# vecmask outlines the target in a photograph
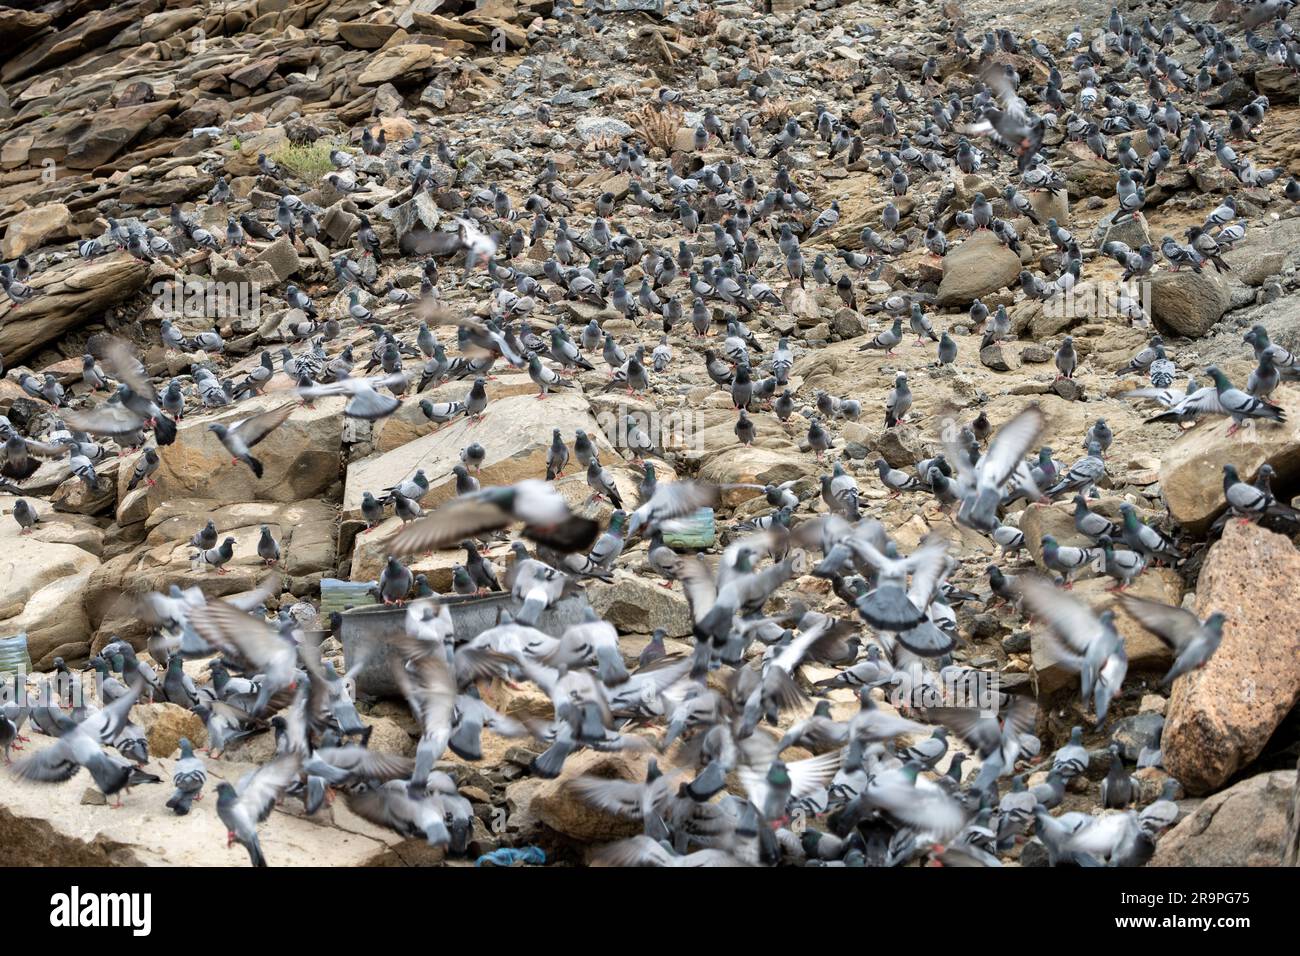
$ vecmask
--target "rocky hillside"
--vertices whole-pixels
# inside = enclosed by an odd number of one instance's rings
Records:
[[[512,668],[477,680],[477,694],[520,732],[486,731],[476,760],[447,750],[436,764],[470,808],[468,838],[453,848],[364,813],[365,784],[309,814],[289,799],[258,828],[271,864],[458,865],[500,849],[541,848],[546,863],[680,862],[661,846],[616,842],[651,831],[643,819],[591,797],[593,778],[697,780],[712,759],[697,726],[664,747],[681,707],[707,693],[728,701],[786,644],[701,669],[699,593],[654,554],[655,536],[622,533],[646,478],[719,489],[711,507],[663,534],[674,560],[712,572],[727,547],[757,531],[784,577],[743,614],[806,633],[816,612],[839,619],[849,650],[797,658],[770,725],[749,726],[710,807],[762,793],[776,739],[809,718],[849,726],[867,664],[878,712],[924,723],[871,739],[866,771],[841,772],[842,797],[910,766],[962,819],[940,842],[986,865],[1071,863],[1070,837],[1117,813],[1146,846],[1095,851],[1110,864],[1273,865],[1295,859],[1300,682],[1298,521],[1286,505],[1300,489],[1300,215],[1300,44],[1256,3],[1051,3],[624,0],[457,2],[67,0],[0,10],[0,35],[16,40],[0,69],[0,338],[4,481],[0,502],[0,635],[25,634],[36,686],[101,662],[121,674],[123,640],[162,678],[168,659],[140,596],[196,587],[208,603],[255,593],[269,616],[321,637],[324,660],[342,674],[357,663],[329,612],[372,603],[408,514],[373,502],[419,474],[415,510],[428,516],[466,491],[549,477],[554,431],[575,455],[553,486],[576,515],[614,529],[620,551],[589,574],[555,554],[633,669],[653,638],[677,670],[609,748],[577,747],[557,776],[537,772],[562,723],[546,686]],[[192,701],[160,692],[129,709],[162,784],[134,787],[117,813],[85,774],[58,786],[9,778],[0,783],[0,863],[242,865],[243,850],[225,847],[214,794],[182,819],[164,809],[181,739],[215,745]],[[902,862],[942,862],[919,824],[878,803],[833,799],[835,737],[794,736],[782,756],[831,769],[762,819],[778,849],[748,833],[713,845],[746,862],[878,862],[871,829],[915,829]],[[831,572],[826,514],[875,519],[904,556],[943,540],[954,565],[920,603],[945,647],[920,658],[855,609],[869,561]],[[1079,660],[989,575],[1067,577],[1061,605],[1115,615],[1111,665],[1126,661],[1108,711],[1080,689]],[[1137,564],[1123,592],[1225,622],[1221,642],[1194,670],[1165,683],[1177,655],[1127,608],[1096,538],[1079,529],[1077,491]],[[1003,503],[993,532],[966,519],[959,454],[992,459],[990,437],[1029,408],[1040,424],[1013,457],[1045,486]],[[921,692],[965,679],[993,683],[1001,706],[1032,709],[1004,776],[980,776],[994,756]],[[416,759],[429,734],[404,698],[360,681],[355,702],[372,752]],[[250,735],[207,761],[209,787],[271,764],[278,750],[263,712]],[[471,594],[463,546],[398,554],[434,593]],[[1270,513],[1227,513],[1224,465],[1251,483],[1272,468]],[[353,394],[302,391],[366,375],[400,404],[380,415],[355,414]],[[260,476],[210,428],[279,415],[255,450]],[[115,430],[89,426],[125,409],[123,382],[148,382],[159,405]],[[477,547],[506,583],[520,536],[483,534]],[[1232,418],[1207,366],[1268,405]],[[214,686],[215,646],[182,664],[200,689]],[[577,434],[589,435],[612,490],[577,462]],[[1126,512],[1169,545],[1146,553],[1122,527]],[[33,725],[15,759],[59,745]],[[193,544],[209,521],[234,556]],[[1194,409],[1177,403],[1191,376],[1210,389]],[[1055,549],[1095,548],[1068,572]],[[1035,795],[1014,817],[1015,774]],[[1031,825],[1035,801],[1066,831]],[[1076,726],[1083,761],[1060,769]],[[712,846],[672,831],[679,854]],[[586,359],[565,362],[553,328]],[[144,370],[115,365],[124,342]],[[463,409],[483,377],[486,407]]]

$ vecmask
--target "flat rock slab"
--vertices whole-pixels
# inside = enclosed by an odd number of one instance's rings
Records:
[[[1172,517],[1191,532],[1198,534],[1206,530],[1225,506],[1222,469],[1225,463],[1233,463],[1244,480],[1253,480],[1260,466],[1266,462],[1274,468],[1276,487],[1286,487],[1300,470],[1300,389],[1286,384],[1271,395],[1271,401],[1284,409],[1287,422],[1281,423],[1253,419],[1230,437],[1231,419],[1219,416],[1207,418],[1183,434],[1162,454],[1159,475],[1164,498]]]
[[[163,805],[174,790],[170,785],[174,762],[169,759],[151,759],[145,769],[163,778],[163,783],[135,786],[120,809],[82,800],[93,784],[88,773],[82,771],[64,784],[41,784],[7,780],[0,794],[0,866],[31,865],[34,861],[57,866],[248,866],[248,854],[239,844],[226,848],[226,827],[217,816],[215,785],[222,780],[233,783],[257,765],[223,760],[206,760],[209,777],[203,800],[195,803],[189,815],[177,816]],[[441,854],[420,841],[406,840],[361,819],[350,812],[341,798],[312,818],[295,815],[302,803],[290,800],[258,826],[259,838],[269,865],[353,866],[422,864],[439,861]],[[43,750],[55,741],[35,733],[28,752]]]
[[[461,417],[435,431],[385,452],[348,465],[342,512],[345,518],[359,518],[362,497],[366,491],[377,494],[423,469],[430,482],[430,490],[421,503],[426,511],[455,494],[453,467],[460,463],[459,451],[476,441],[487,451],[478,479],[483,487],[505,485],[527,478],[544,478],[552,428],[559,428],[571,452],[576,429],[583,429],[599,445],[603,464],[618,462],[618,457],[599,429],[582,394],[554,393],[546,400],[537,400],[533,395],[518,394],[496,399],[492,382],[487,384],[489,399],[483,420],[477,423]],[[578,464],[571,456],[568,472],[573,473]]]

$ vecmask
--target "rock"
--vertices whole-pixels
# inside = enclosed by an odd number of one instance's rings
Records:
[[[488,453],[478,476],[483,486],[511,484],[524,478],[536,478],[545,473],[545,461],[552,428],[558,427],[571,445],[575,431],[583,428],[602,450],[602,461],[617,457],[591,414],[584,396],[570,392],[554,393],[545,401],[535,400],[535,386],[528,395],[499,396],[492,382],[487,387],[489,399],[483,422],[476,424],[462,418],[389,451],[354,462],[348,466],[342,511],[346,517],[358,517],[364,491],[378,492],[412,475],[422,467],[430,481],[430,489],[422,503],[426,511],[453,494],[455,481],[450,469],[459,462],[459,451],[478,439]]]
[[[207,734],[203,720],[196,714],[182,706],[171,703],[140,704],[132,710],[132,718],[145,732],[151,758],[173,757],[179,750],[179,742],[182,737],[188,738],[195,749],[207,747]]]
[[[1094,613],[1116,610],[1116,627],[1124,641],[1131,674],[1146,671],[1164,672],[1172,663],[1172,657],[1164,644],[1144,630],[1126,614],[1122,612],[1118,594],[1107,589],[1115,582],[1107,576],[1078,579],[1071,593],[1087,603]],[[1032,660],[1040,693],[1049,694],[1072,683],[1077,690],[1077,673],[1062,665],[1052,650],[1052,646],[1039,627],[1031,631]],[[1164,568],[1149,568],[1127,589],[1127,593],[1172,605],[1180,605],[1182,593],[1181,579],[1175,570]]]
[[[549,781],[540,786],[533,797],[530,809],[540,822],[561,834],[582,842],[607,842],[636,835],[642,831],[641,822],[612,814],[577,797],[570,784],[579,775],[642,782],[645,778],[645,769],[648,758],[644,753],[582,751],[567,759],[561,778]]]
[[[1063,158],[1066,162],[1064,169],[1068,192],[1071,199],[1080,199],[1092,196],[1110,198],[1115,192],[1115,169],[1110,163],[1097,157],[1083,143],[1072,143],[1066,149]]]
[[[1287,257],[1285,251],[1275,250],[1263,252],[1245,259],[1239,263],[1235,260],[1229,263],[1233,269],[1233,276],[1246,286],[1258,287],[1280,273],[1284,267]]]
[[[1186,269],[1177,272],[1159,271],[1150,276],[1151,315],[1156,322],[1178,334],[1193,338],[1203,336],[1220,319],[1231,303],[1231,299],[1228,283],[1216,273],[1212,264],[1206,263],[1200,275]]]
[[[465,23],[435,14],[416,11],[413,15],[414,24],[419,28],[432,34],[471,43],[488,43],[491,38],[490,31],[483,27]]]
[[[417,82],[419,76],[435,63],[435,49],[431,45],[420,43],[407,43],[387,48],[378,54],[358,77],[356,82],[364,86],[376,86],[399,79],[411,82]]]
[[[1146,712],[1122,719],[1116,722],[1111,734],[1111,739],[1121,745],[1124,760],[1136,762],[1143,749],[1151,749],[1159,746],[1165,722],[1160,714]]]
[[[699,473],[700,479],[721,484],[778,484],[803,477],[811,472],[808,464],[786,451],[761,447],[757,445],[737,446],[710,453],[703,457]],[[761,492],[736,489],[723,492],[724,503],[732,506]]]
[[[1055,218],[1060,223],[1066,222],[1069,214],[1069,195],[1067,190],[1050,191],[1044,190],[1028,191],[1026,195],[1038,218],[1044,223],[1049,219]]]
[[[996,237],[990,232],[975,235],[948,253],[943,259],[943,277],[938,290],[936,303],[941,307],[967,307],[974,299],[989,296],[1015,282],[1021,269],[1020,258],[1000,243]]]
[[[269,264],[274,271],[277,278],[281,283],[300,271],[301,265],[299,258],[291,240],[286,235],[267,246],[257,257],[257,261]]]
[[[1273,393],[1270,400],[1285,410],[1286,423],[1252,421],[1230,437],[1227,433],[1232,424],[1230,417],[1210,416],[1182,434],[1162,455],[1159,476],[1162,493],[1170,514],[1180,525],[1195,534],[1203,533],[1226,506],[1223,494],[1222,465],[1231,461],[1243,479],[1253,480],[1260,466],[1266,462],[1276,470],[1275,487],[1289,487],[1300,472],[1300,390],[1286,384]]]
[[[818,322],[821,311],[815,295],[812,291],[790,283],[782,293],[782,299],[785,310],[795,317],[801,328],[810,328]]]
[[[630,136],[634,132],[628,124],[616,118],[600,116],[588,116],[577,119],[574,128],[580,138],[587,142],[605,139],[615,139]]]
[[[1283,848],[1283,865],[1294,867],[1300,865],[1300,777],[1298,777],[1287,813],[1288,826]]]
[[[1084,389],[1077,379],[1058,378],[1052,383],[1051,390],[1063,399],[1071,402],[1084,400]]]
[[[42,519],[32,535],[19,535],[20,529],[10,516],[13,499],[6,497],[4,505],[5,517],[0,526],[0,633],[9,634],[28,631],[30,655],[34,664],[55,647],[73,640],[85,640],[87,629],[81,607],[81,593],[89,574],[99,566],[99,558],[74,544],[42,539],[46,537],[67,538],[72,530],[52,517],[41,502],[34,505]]]
[[[28,283],[38,294],[16,310],[7,297],[0,299],[0,352],[9,368],[47,343],[93,318],[100,318],[104,312],[140,290],[148,279],[150,269],[148,265],[124,254],[101,257],[88,263],[77,258],[52,266],[30,278]]]
[[[297,406],[289,418],[253,449],[254,456],[264,464],[264,476],[259,480],[245,463],[232,463],[229,453],[208,427],[213,421],[228,424],[296,400],[292,393],[269,391],[265,395],[241,401],[237,408],[224,408],[208,414],[187,416],[179,425],[177,442],[160,448],[160,465],[154,476],[158,498],[206,498],[223,504],[254,501],[296,502],[320,494],[339,479],[343,398],[317,399],[313,407]]]
[[[1300,556],[1287,538],[1253,525],[1229,522],[1220,540],[1210,548],[1199,575],[1195,611],[1202,618],[1217,610],[1227,615],[1221,646],[1204,667],[1176,680],[1168,706],[1163,748],[1166,769],[1193,795],[1213,791],[1254,760],[1279,724],[1300,698],[1300,630],[1295,627],[1296,608],[1300,606]]]
[[[59,484],[50,497],[51,503],[57,511],[86,515],[100,514],[112,508],[116,502],[115,483],[115,476],[99,474],[95,487],[91,488],[78,478],[70,477]]]
[[[995,343],[982,348],[979,353],[980,363],[986,367],[996,372],[1010,372],[1013,367],[1008,360],[1002,345]]]
[[[21,613],[0,622],[0,634],[26,633],[28,637],[28,651],[35,670],[47,669],[53,666],[54,651],[68,644],[86,641],[91,629],[83,603],[83,593],[91,574],[91,567],[73,574],[56,577],[30,595],[21,606]],[[98,563],[92,559],[89,563],[93,566]]]
[[[339,24],[339,36],[349,45],[359,49],[372,50],[381,48],[393,35],[401,29],[397,24],[387,24],[364,21],[352,21]]]
[[[199,586],[210,596],[223,596],[253,589],[267,577],[269,571],[255,552],[261,525],[266,524],[281,545],[281,570],[288,590],[299,592],[335,566],[336,505],[315,499],[291,503],[257,502],[226,504],[209,499],[172,499],[158,505],[140,527],[145,538],[138,544],[128,543],[121,552],[94,569],[86,586],[85,607],[99,637],[117,633],[128,638],[143,636],[143,629],[134,615],[115,606],[120,592],[148,589],[166,591],[172,583],[182,587]],[[222,535],[235,538],[235,557],[226,565],[227,575],[191,570],[190,558],[195,549],[188,542],[210,517]]]
[[[40,247],[49,239],[66,234],[71,220],[68,207],[62,203],[48,202],[19,212],[10,219],[0,249],[0,257],[10,260]]]
[[[1073,516],[1074,505],[1069,498],[1048,506],[1031,505],[1025,508],[1021,515],[1019,527],[1024,536],[1026,547],[1039,569],[1046,573],[1050,573],[1043,563],[1041,543],[1044,535],[1050,535],[1063,545],[1073,547],[1092,546],[1092,542],[1075,528]],[[1091,509],[1115,521],[1120,519],[1119,506],[1122,502],[1118,498],[1088,502]],[[1080,578],[1086,576],[1081,572]]]
[[[152,123],[171,112],[176,105],[175,99],[87,112],[86,116],[75,118],[61,133],[66,149],[64,161],[69,168],[75,170],[91,170],[106,163],[123,151]]]
[[[638,577],[626,571],[617,569],[612,583],[593,581],[586,586],[588,600],[599,615],[617,627],[621,633],[630,632],[648,633],[660,628],[664,629],[668,637],[684,637],[692,633],[693,627],[689,607],[683,594],[663,587],[653,581]]]
[[[845,308],[838,311],[830,323],[833,333],[841,339],[853,338],[862,334],[865,328],[861,316],[851,309]]]
[[[1287,831],[1287,816],[1296,786],[1297,771],[1276,771],[1256,775],[1204,800],[1196,810],[1158,840],[1156,852],[1148,865],[1163,867],[1228,867],[1281,865],[1283,844]]]
[[[1117,225],[1114,221],[1116,213],[1110,213],[1102,219],[1098,225],[1097,230],[1102,245],[1109,242],[1121,242],[1135,251],[1145,244],[1150,244],[1151,239],[1145,216],[1127,216]]]
[[[393,754],[400,756],[411,757],[415,755],[416,743],[409,732],[391,717],[379,717],[368,715],[361,719],[371,730],[367,746],[374,751]]]
[[[924,434],[918,426],[907,421],[890,428],[870,426],[860,423],[845,426],[845,437],[853,437],[863,442],[867,448],[896,468],[913,468],[917,462],[934,455],[940,450],[938,445]]]
[[[438,428],[422,413],[418,400],[405,402],[394,414],[375,424],[371,443],[376,452],[391,451],[415,440],[432,434]],[[490,399],[488,413],[492,414],[492,403],[517,396],[526,396],[536,401],[537,387],[526,373],[501,373],[496,380],[488,385]],[[418,397],[436,403],[464,400],[470,388],[464,381],[449,382],[421,393]],[[472,432],[483,426],[466,425]],[[553,398],[537,404],[546,406]],[[587,426],[578,424],[574,428],[582,427],[590,431]],[[455,427],[456,422],[447,427]]]
[[[5,788],[0,815],[0,866],[30,865],[36,859],[50,866],[248,866],[247,852],[238,844],[227,848],[225,827],[213,809],[217,781],[234,781],[256,768],[256,764],[232,761],[209,762],[209,783],[203,799],[187,816],[177,816],[161,807],[169,794],[175,762],[164,757],[151,759],[148,769],[162,778],[164,783],[140,786],[123,795],[123,808],[111,809],[101,801],[82,803],[88,777],[83,774],[63,785],[14,784]],[[426,865],[440,861],[442,852],[365,821],[348,811],[345,800],[340,800],[310,819],[295,813],[290,802],[275,810],[258,827],[259,840],[270,865],[315,865],[345,867],[391,865]],[[38,751],[54,744],[54,739],[35,734],[29,750]]]
[[[645,12],[662,18],[664,12],[664,0],[597,0],[595,8],[601,12]]]
[[[427,191],[422,191],[414,197],[393,210],[392,220],[400,245],[404,250],[414,240],[409,238],[413,230],[424,231],[431,231],[437,228],[441,218],[441,214],[431,195]],[[344,213],[353,219],[349,232],[354,229],[359,221],[350,214]]]

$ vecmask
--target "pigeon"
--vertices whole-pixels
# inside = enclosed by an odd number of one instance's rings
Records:
[[[957,516],[958,523],[989,534],[998,524],[997,509],[1002,499],[1002,488],[1022,461],[1026,450],[1033,444],[1044,425],[1044,415],[1037,407],[1031,407],[1022,411],[998,430],[991,442],[987,453],[972,465],[969,455],[951,438],[945,442],[946,459],[954,463],[957,471],[955,493],[961,500]],[[1039,489],[1034,486],[1032,497],[1039,498]]]
[[[906,420],[907,415],[912,405],[912,394],[908,384],[906,374],[901,372],[896,375],[894,388],[888,395],[886,401],[886,407],[885,428],[893,427]]]
[[[860,347],[859,351],[878,349],[884,350],[886,355],[894,355],[893,348],[902,341],[902,319],[896,316],[892,325],[887,329],[879,333],[868,343]]]
[[[1095,548],[1080,548],[1060,545],[1053,535],[1043,535],[1041,543],[1043,562],[1047,567],[1062,574],[1066,588],[1072,587],[1073,574],[1096,563],[1101,554],[1100,550]]]
[[[237,842],[244,846],[254,867],[264,867],[268,865],[261,848],[257,833],[257,825],[265,820],[290,784],[299,777],[302,767],[302,755],[286,752],[246,775],[234,785],[224,781],[217,784],[217,815],[227,829],[227,845]]]
[[[546,482],[528,479],[511,486],[488,488],[470,495],[453,499],[425,517],[406,525],[391,540],[390,547],[395,554],[412,554],[450,546],[468,537],[504,528],[516,522],[524,523],[523,535],[564,553],[586,550],[595,541],[599,527],[594,521],[574,515],[563,498]]]
[[[1224,613],[1215,611],[1202,621],[1190,611],[1131,595],[1124,595],[1121,600],[1122,608],[1146,630],[1161,640],[1175,656],[1174,664],[1162,679],[1162,686],[1168,686],[1179,677],[1205,665],[1217,650],[1223,638],[1223,628],[1227,619]]]
[[[281,553],[280,545],[272,535],[269,526],[263,524],[260,528],[260,535],[256,550],[258,555],[268,567],[279,563]]]
[[[881,481],[892,493],[891,497],[897,497],[903,491],[915,490],[922,487],[921,481],[916,477],[900,470],[892,468],[884,458],[878,458],[874,464]]]
[[[258,479],[263,478],[263,464],[251,454],[251,449],[289,418],[294,409],[293,405],[287,404],[238,421],[232,425],[213,423],[208,426],[208,430],[214,433],[232,457],[232,463],[244,462]]]
[[[47,783],[58,783],[72,778],[83,766],[88,770],[95,785],[105,796],[114,796],[135,783],[158,782],[160,778],[142,771],[133,764],[102,748],[114,741],[128,722],[131,708],[139,698],[144,686],[143,680],[136,678],[131,681],[129,692],[78,723],[62,728],[55,743],[14,763],[13,774],[22,779]],[[122,797],[118,796],[117,806],[121,806]]]
[[[1078,357],[1073,345],[1073,337],[1067,335],[1063,339],[1055,354],[1055,363],[1059,371],[1058,379],[1062,378],[1069,379],[1073,377],[1073,373],[1078,363]]]
[[[188,814],[194,800],[202,800],[202,792],[207,780],[206,768],[201,758],[194,755],[192,742],[183,736],[178,743],[181,754],[174,767],[172,779],[175,791],[164,805],[179,817]]]
[[[1115,612],[1107,610],[1098,617],[1085,605],[1045,580],[1033,575],[1022,578],[1019,585],[1025,607],[1047,626],[1053,649],[1053,657],[1066,667],[1080,674],[1081,698],[1086,702],[1092,699],[1098,727],[1103,724],[1111,701],[1121,688],[1128,666],[1124,643],[1115,626]],[[1086,769],[1086,750],[1083,763]]]
[[[1228,430],[1227,435],[1234,435],[1247,420],[1261,418],[1281,423],[1285,421],[1285,413],[1281,408],[1254,397],[1234,387],[1225,374],[1216,366],[1208,366],[1205,371],[1213,379],[1219,413],[1232,417],[1233,423]]]
[[[127,486],[128,491],[134,490],[142,481],[147,483],[150,488],[156,484],[151,476],[158,468],[160,461],[156,448],[150,447],[145,449],[133,468],[131,477]]]
[[[235,541],[234,537],[227,537],[222,542],[220,546],[201,550],[191,556],[191,565],[193,570],[197,570],[202,567],[210,567],[215,569],[218,574],[227,574],[224,565],[232,559],[234,550]]]
[[[404,374],[398,373],[383,376],[348,378],[329,384],[297,388],[297,394],[306,400],[337,395],[351,396],[343,411],[344,415],[373,422],[391,415],[401,407],[401,400],[393,395],[382,395],[378,390],[382,388],[400,393],[405,390],[408,380]]]
[[[1140,520],[1134,507],[1130,504],[1125,503],[1120,506],[1122,518],[1121,529],[1121,537],[1129,547],[1149,558],[1171,564],[1181,560],[1184,556],[1167,536]]]
[[[384,604],[402,604],[407,600],[414,583],[412,572],[393,555],[389,555],[377,583],[380,597]]]
[[[31,534],[33,529],[40,519],[36,511],[26,500],[19,498],[14,503],[12,512],[15,520],[21,528],[20,535],[26,535]]]

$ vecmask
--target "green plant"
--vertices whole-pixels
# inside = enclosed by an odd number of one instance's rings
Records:
[[[235,151],[240,151],[242,145],[240,139],[236,136],[232,141],[232,146]]]
[[[323,141],[307,145],[286,144],[280,147],[272,157],[273,161],[300,179],[313,184],[318,182],[328,173],[335,170],[329,156],[333,148],[331,143]]]

